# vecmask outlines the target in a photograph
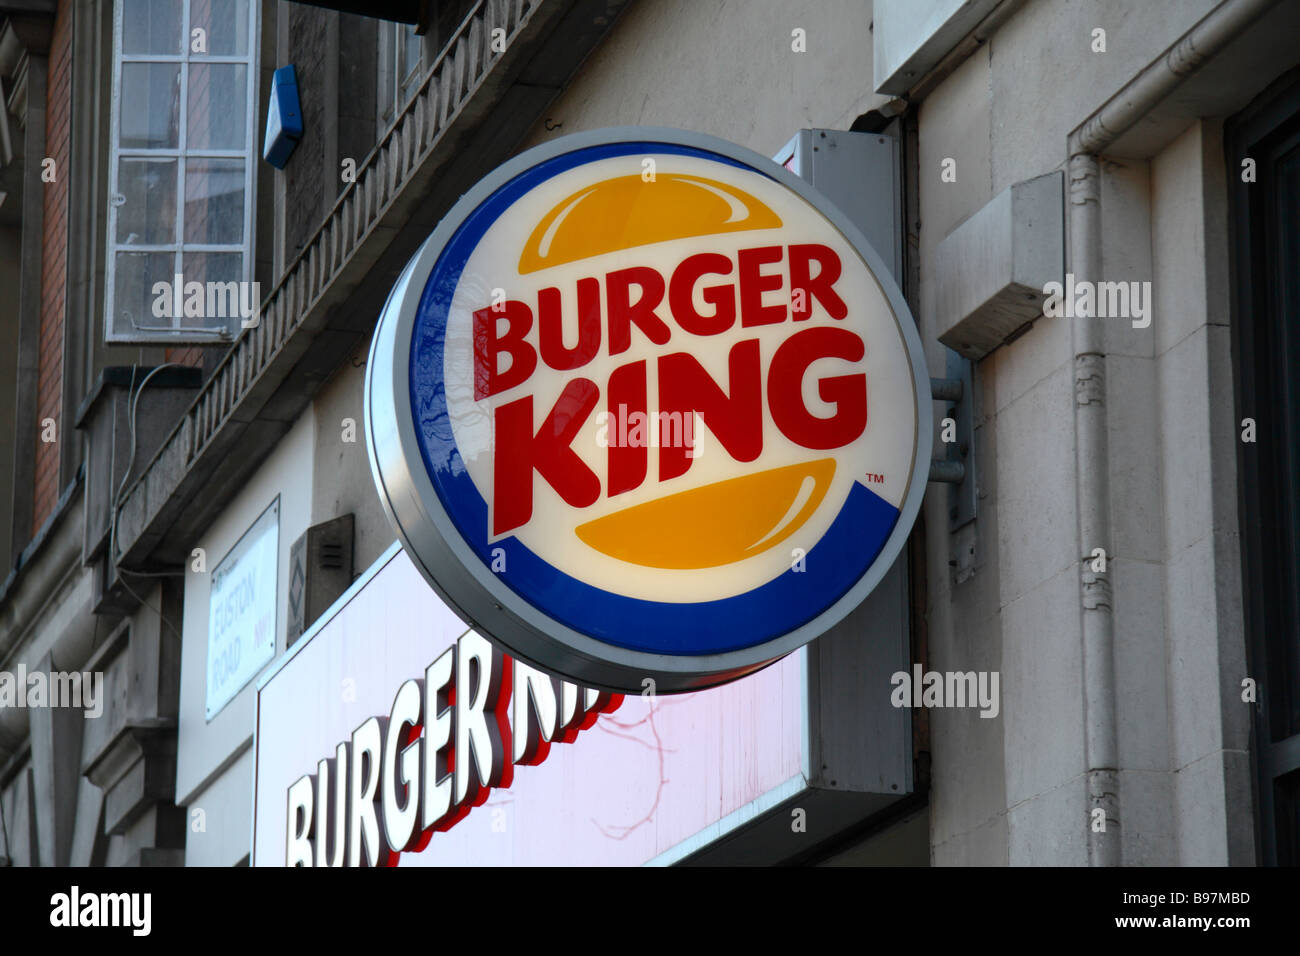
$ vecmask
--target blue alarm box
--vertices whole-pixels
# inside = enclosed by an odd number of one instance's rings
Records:
[[[284,169],[290,157],[303,135],[303,122],[295,70],[292,64],[275,70],[272,81],[264,141],[263,158],[278,169]]]

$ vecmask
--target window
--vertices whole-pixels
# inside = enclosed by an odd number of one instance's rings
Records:
[[[1294,866],[1300,863],[1300,389],[1300,291],[1300,222],[1295,211],[1300,202],[1300,69],[1283,78],[1224,126],[1234,247],[1233,326],[1238,422],[1249,417],[1257,422],[1254,440],[1237,442],[1244,612],[1251,657],[1250,675],[1260,681],[1254,709],[1260,864]],[[1246,159],[1256,164],[1253,182],[1240,175]]]
[[[114,11],[114,65],[106,283],[106,340],[112,342],[209,342],[232,337],[260,304],[252,284],[253,187],[256,104],[257,3],[252,0],[119,0]]]
[[[416,92],[424,74],[422,38],[414,33],[416,27],[398,23],[380,23],[380,45],[378,61],[378,120],[380,133],[391,126],[399,112]]]

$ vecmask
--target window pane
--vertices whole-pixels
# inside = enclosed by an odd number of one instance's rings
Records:
[[[414,94],[422,74],[420,67],[422,40],[413,32],[415,28],[407,27],[400,34],[401,47],[398,72],[399,90],[399,98],[403,104]]]
[[[381,33],[380,53],[378,60],[377,104],[381,130],[391,122],[393,114],[393,101],[396,94],[396,75],[395,32],[390,28]]]
[[[419,65],[421,54],[422,40],[414,31],[414,27],[407,27],[401,30],[400,38],[402,42],[401,57],[401,72],[404,74],[416,69]]]
[[[117,212],[116,242],[126,245],[139,244],[159,245],[175,243],[177,179],[177,162],[173,159],[149,159],[133,157],[125,157],[119,160],[118,177],[118,193],[124,200]]]
[[[211,55],[244,55],[248,53],[249,37],[249,23],[248,0],[202,0],[193,3],[191,11],[191,33],[195,29],[205,29],[206,35],[207,53]]]
[[[182,317],[181,326],[187,328],[223,328],[238,329],[241,318],[256,314],[260,306],[250,284],[243,282],[243,257],[241,253],[183,253],[182,270],[186,286],[193,282],[204,284],[204,317]]]
[[[418,90],[421,75],[419,71],[412,72],[407,80],[402,84],[399,96],[400,103],[404,106]]]
[[[184,225],[185,242],[197,244],[239,244],[243,243],[245,170],[244,161],[236,159],[189,159],[186,165]]]
[[[236,252],[187,252],[182,255],[183,273],[185,282],[220,282],[241,281],[243,277],[242,262],[242,253]]]
[[[122,68],[121,126],[120,145],[124,148],[176,148],[178,144],[178,118],[180,65],[175,63],[123,63]]]
[[[216,64],[194,63],[190,65],[188,95],[188,147],[192,149],[244,149],[247,120],[246,97],[247,66],[240,64]]]
[[[182,0],[123,0],[122,29],[122,49],[125,54],[160,54],[177,55],[181,53]]]
[[[118,252],[115,257],[115,281],[112,323],[115,334],[129,334],[140,327],[152,326],[156,327],[173,325],[167,315],[171,310],[171,297],[169,292],[154,294],[154,283],[166,282],[169,290],[174,278],[175,256],[169,252]],[[155,315],[155,311],[163,312],[162,316]]]

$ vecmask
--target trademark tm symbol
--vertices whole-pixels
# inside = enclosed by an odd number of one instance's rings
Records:
[[[870,483],[882,483],[886,480],[883,474],[867,472],[865,478]]]

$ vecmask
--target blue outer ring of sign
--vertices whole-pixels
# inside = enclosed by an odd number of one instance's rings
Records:
[[[694,156],[744,169],[769,178],[766,173],[729,157],[702,149],[661,142],[622,142],[582,148],[540,163],[504,184],[467,216],[438,257],[421,294],[412,331],[409,374],[412,419],[425,468],[440,501],[466,543],[489,570],[493,565],[495,548],[503,551],[505,571],[496,572],[513,591],[544,614],[592,638],[626,649],[678,656],[715,654],[758,646],[801,627],[833,605],[869,570],[892,532],[900,511],[857,482],[826,533],[805,556],[782,575],[746,593],[700,604],[659,602],[621,595],[587,584],[551,565],[512,536],[489,544],[487,504],[470,477],[456,445],[447,408],[443,378],[446,319],[452,298],[468,259],[487,230],[520,197],[561,172],[598,160],[633,154],[664,153]]]

